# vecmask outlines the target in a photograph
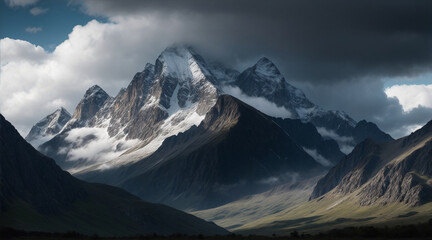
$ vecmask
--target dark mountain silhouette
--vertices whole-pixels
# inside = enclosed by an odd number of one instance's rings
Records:
[[[90,184],[77,179],[59,168],[54,161],[38,152],[19,135],[15,128],[0,114],[0,226],[33,231],[57,232],[76,231],[87,234],[94,234],[118,236],[155,233],[164,234],[184,233],[193,234],[223,234],[228,232],[212,223],[206,222],[193,216],[163,205],[147,203],[121,189],[101,184]]]

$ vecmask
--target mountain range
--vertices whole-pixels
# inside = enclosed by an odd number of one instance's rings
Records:
[[[146,64],[144,70],[136,74],[127,88],[120,91],[116,97],[110,97],[103,89],[96,85],[87,90],[70,119],[58,134],[38,147],[41,152],[53,158],[59,166],[83,179],[122,187],[146,200],[165,203],[183,209],[199,209],[225,203],[251,193],[267,190],[276,183],[255,185],[268,179],[289,179],[281,175],[308,175],[308,171],[322,172],[334,165],[345,155],[342,151],[369,136],[380,143],[393,139],[378,129],[375,124],[364,121],[357,123],[342,111],[326,111],[310,102],[301,90],[289,84],[274,64],[268,58],[262,58],[252,67],[241,73],[218,64],[209,64],[190,47],[171,47],[163,51],[154,64]],[[169,174],[171,168],[188,166],[193,158],[203,175],[211,175],[208,179],[202,178],[192,179],[189,175],[196,174],[189,169]],[[223,175],[227,176],[237,167],[249,161],[258,161],[253,169],[244,169],[245,174],[231,173],[234,177],[228,181],[217,178]],[[285,113],[283,118],[261,106],[243,107],[242,99],[247,103],[260,101],[275,107]],[[230,114],[211,115],[222,102],[231,102]],[[220,141],[237,143],[246,150],[240,154],[236,149],[228,149],[218,145]],[[246,130],[236,135],[230,130],[245,129],[254,129],[254,125],[273,130],[266,132],[251,132]],[[224,154],[213,155],[214,160],[204,164],[204,159],[210,159],[210,150]],[[231,122],[223,126],[213,126],[210,122]],[[224,94],[239,91],[235,100]],[[219,170],[209,163],[213,161],[221,166]],[[296,159],[304,159],[301,164],[296,164]],[[188,151],[174,150],[181,146]],[[230,165],[222,164],[230,158]],[[244,115],[252,116],[249,118],[236,117]],[[256,172],[252,180],[250,171]],[[239,187],[248,190],[238,191]],[[209,185],[200,185],[203,181]],[[257,149],[254,153],[250,148]],[[256,139],[254,144],[250,139]]]
[[[153,64],[147,63],[141,72],[136,73],[129,85],[112,98],[98,85],[89,88],[71,115],[62,108],[38,122],[32,129],[26,139],[41,152],[54,160],[62,168],[81,180],[101,184],[107,184],[121,188],[145,201],[165,204],[217,223],[231,231],[262,234],[283,233],[289,230],[317,231],[327,228],[352,224],[396,224],[406,220],[423,221],[430,212],[431,196],[431,164],[428,144],[431,136],[429,124],[411,135],[397,140],[382,131],[373,123],[362,120],[357,122],[343,111],[326,110],[311,102],[302,91],[289,83],[269,58],[262,58],[241,73],[219,63],[207,62],[190,47],[174,46],[164,50]],[[349,212],[353,207],[359,210]]]
[[[105,163],[115,158],[116,167],[137,161],[153,153],[162,143],[165,138],[185,131],[194,125],[198,126],[220,95],[226,93],[234,96],[269,115],[279,117],[278,113],[268,112],[266,106],[261,106],[257,101],[265,102],[281,110],[285,117],[293,118],[312,123],[324,138],[336,140],[340,149],[347,154],[358,143],[369,137],[380,143],[393,139],[378,129],[375,124],[364,121],[357,122],[342,111],[326,111],[309,101],[301,90],[289,84],[274,64],[266,58],[262,58],[252,67],[247,69],[241,73],[218,64],[209,64],[191,48],[178,46],[168,48],[162,52],[154,64],[146,64],[144,70],[136,74],[127,88],[121,90],[115,97],[111,97],[98,86],[91,87],[77,106],[72,117],[58,135],[38,147],[42,152],[55,159],[62,168],[71,172],[80,171],[95,164]],[[97,145],[98,141],[106,140],[108,146],[89,156],[81,152],[93,143]],[[77,135],[81,136],[78,142]]]

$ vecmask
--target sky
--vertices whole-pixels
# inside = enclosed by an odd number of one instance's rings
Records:
[[[207,60],[218,61],[241,72],[264,56],[272,60],[279,68],[289,83],[303,90],[308,98],[325,109],[342,110],[358,121],[364,119],[374,122],[383,130],[398,138],[408,134],[432,119],[432,1],[378,0],[347,1],[343,0],[306,1],[298,0],[236,0],[203,1],[195,0],[172,1],[164,0],[90,0],[86,1],[74,0],[45,1],[41,0],[3,0],[0,4],[0,59],[1,63],[0,84],[0,111],[24,136],[37,121],[62,106],[72,112],[86,90],[97,83],[111,95],[116,95],[119,90],[127,85],[135,73],[142,70],[147,62],[153,63],[159,54],[167,47],[173,44],[189,44]]]

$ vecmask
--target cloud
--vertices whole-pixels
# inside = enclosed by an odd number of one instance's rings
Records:
[[[352,151],[355,145],[354,139],[352,137],[342,136],[339,135],[333,131],[322,127],[318,127],[317,130],[319,134],[325,138],[329,138],[335,140],[338,144],[340,149],[343,153],[348,154]],[[306,151],[306,149],[303,149],[316,160],[319,161],[318,159],[322,160],[319,157],[315,158],[314,155],[311,155],[311,153],[314,154],[313,152]],[[325,166],[327,165],[322,164]]]
[[[76,0],[75,3],[81,5],[86,13],[95,16],[105,16],[111,19],[128,17],[152,15],[156,16],[154,24],[158,25],[160,20],[167,17],[175,19],[183,34],[173,37],[177,41],[188,41],[202,48],[205,53],[219,57],[230,65],[236,64],[241,67],[251,59],[257,59],[264,55],[275,60],[287,79],[298,79],[311,82],[347,81],[367,76],[386,77],[405,75],[410,76],[429,71],[432,65],[431,41],[432,37],[430,11],[432,3],[426,0],[383,0],[378,3],[373,0],[358,1],[330,0],[316,2],[311,4],[301,0],[286,1],[282,0],[273,0],[269,2],[254,0],[223,0],[211,2],[196,0],[177,1],[127,0],[123,1],[109,0],[94,0],[86,1]]]
[[[402,106],[404,111],[408,112],[416,108],[421,106],[425,107],[432,108],[432,85],[407,85],[396,85],[386,88],[385,92],[388,97],[394,97],[398,99]]]
[[[296,82],[296,85],[302,88],[307,96],[313,101],[330,109],[336,109],[344,111],[358,121],[364,119],[375,123],[384,131],[396,138],[402,137],[410,133],[415,129],[425,124],[432,119],[432,108],[421,106],[416,107],[408,112],[405,111],[397,98],[392,97],[388,97],[384,91],[384,81],[371,81],[367,79],[360,79],[354,82],[342,82],[335,84],[329,84],[313,85],[302,82]],[[412,101],[422,101],[413,97]]]
[[[42,28],[40,27],[27,27],[25,30],[26,32],[31,33],[36,33],[42,31]]]
[[[316,149],[311,149],[303,148],[305,152],[309,154],[311,157],[315,159],[315,161],[324,166],[331,166],[332,164],[331,162],[324,157],[318,153]]]
[[[5,3],[10,7],[23,7],[27,6],[32,5],[38,2],[38,0],[5,0]]]
[[[78,145],[81,147],[72,149],[68,153],[68,161],[75,161],[81,159],[87,159],[89,162],[94,163],[104,162],[112,159],[119,156],[129,148],[137,144],[139,140],[125,140],[125,138],[119,139],[109,136],[107,131],[103,128],[76,128],[69,131],[67,136],[65,140],[76,145]],[[83,145],[84,139],[89,138],[90,136],[94,139],[88,143]],[[60,149],[60,151],[64,151],[64,149]]]
[[[33,7],[35,8],[30,9],[29,13],[30,11],[30,15],[31,14],[34,16],[41,15],[47,13],[49,9],[47,8]]]
[[[253,97],[245,95],[239,87],[224,86],[223,91],[227,94],[231,95],[252,106],[258,110],[270,116],[277,117],[286,118],[290,118],[292,115],[289,110],[283,107],[278,107],[276,104],[269,101],[264,98],[260,97]]]
[[[48,57],[48,53],[40,46],[36,46],[26,41],[6,38],[0,40],[1,60],[1,66],[5,66],[9,63],[23,62],[32,62],[30,63],[42,62]]]

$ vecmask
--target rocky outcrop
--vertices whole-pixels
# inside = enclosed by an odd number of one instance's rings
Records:
[[[87,121],[89,121],[104,105],[106,101],[110,99],[110,97],[102,88],[97,85],[94,85],[87,90],[83,98],[76,107],[72,117],[74,121],[78,122],[82,125],[86,125]]]

